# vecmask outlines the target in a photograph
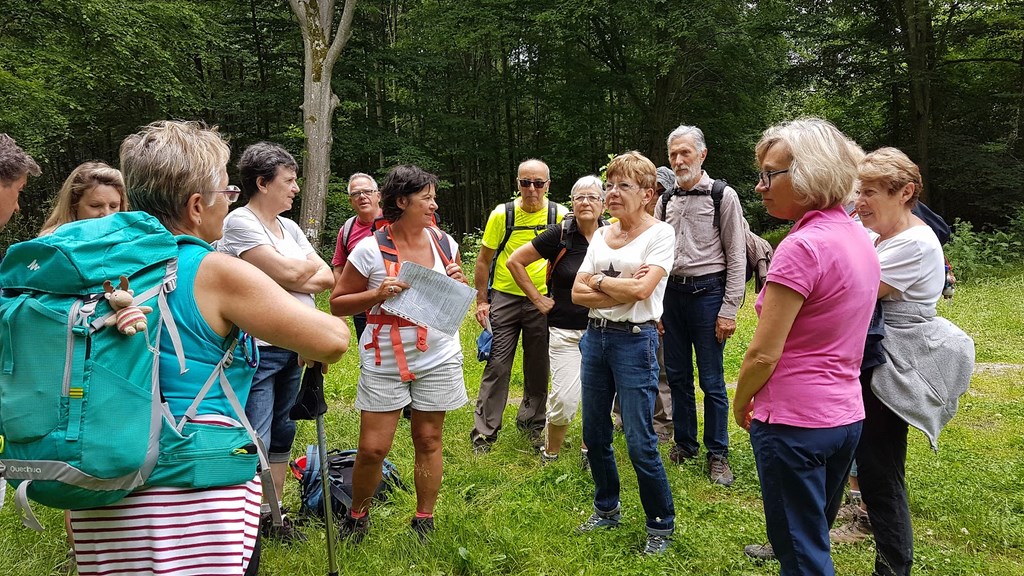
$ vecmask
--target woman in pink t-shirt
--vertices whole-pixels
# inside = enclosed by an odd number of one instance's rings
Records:
[[[796,221],[788,236],[778,246],[764,288],[756,301],[759,323],[742,364],[733,406],[735,421],[750,432],[763,497],[768,537],[784,575],[833,575],[828,529],[839,507],[846,478],[860,436],[864,410],[858,378],[864,343],[880,279],[879,262],[866,232],[846,214],[841,205],[854,187],[859,149],[831,124],[821,119],[801,119],[768,128],[755,149],[761,171],[757,190],[771,216]]]

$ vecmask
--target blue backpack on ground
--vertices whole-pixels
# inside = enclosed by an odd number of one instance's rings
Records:
[[[335,450],[329,451],[327,456],[333,513],[340,518],[344,516],[352,506],[352,474],[357,450]],[[317,447],[309,445],[306,452],[305,467],[301,469],[300,486],[301,505],[299,514],[303,516],[324,518],[323,485],[321,478],[321,469]],[[391,461],[384,459],[382,467],[382,478],[374,493],[374,499],[385,500],[392,489],[405,489],[397,470]],[[297,465],[292,461],[292,468],[298,473]]]
[[[165,298],[176,286],[178,243],[196,242],[188,237],[176,238],[153,217],[139,211],[65,224],[53,234],[13,245],[0,265],[0,463],[0,474],[17,488],[15,502],[26,526],[42,530],[28,506],[28,499],[61,509],[84,509],[110,505],[141,486],[203,488],[243,483],[253,478],[258,460],[269,473],[269,468],[223,369],[234,357],[236,345],[230,346],[183,418],[178,422],[162,402],[159,379],[160,338],[171,338],[181,370],[185,370],[185,355]],[[212,426],[191,422],[204,396],[217,384],[223,390],[241,427]],[[138,334],[119,331],[123,318],[105,297],[104,281],[116,281],[123,276],[125,289],[130,285]]]

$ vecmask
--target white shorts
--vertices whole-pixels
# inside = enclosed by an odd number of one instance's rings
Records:
[[[464,383],[461,354],[425,373],[416,373],[416,380],[409,382],[402,382],[398,374],[385,375],[363,370],[359,376],[355,405],[357,409],[372,412],[388,412],[400,409],[411,403],[412,409],[426,412],[449,411],[457,409],[469,402]]]
[[[546,417],[550,424],[564,426],[570,424],[577,411],[581,398],[581,353],[579,347],[580,340],[585,331],[549,327],[549,359],[551,374],[551,388],[548,396]]]

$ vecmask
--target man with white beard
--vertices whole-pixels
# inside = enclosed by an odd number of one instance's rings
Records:
[[[720,203],[713,200],[714,181],[702,168],[707,152],[704,134],[698,127],[681,125],[668,136],[668,152],[677,186],[668,202],[658,202],[655,216],[672,225],[677,235],[674,261],[664,298],[664,354],[669,385],[671,390],[675,442],[669,454],[671,462],[681,464],[699,455],[693,360],[695,354],[700,386],[704,393],[704,442],[707,452],[708,474],[711,481],[722,486],[732,485],[733,477],[728,461],[729,400],[725,389],[723,359],[725,342],[736,330],[736,314],[744,296],[746,259],[742,209],[737,194],[732,188],[719,183]]]

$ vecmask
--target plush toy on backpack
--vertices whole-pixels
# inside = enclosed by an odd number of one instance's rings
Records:
[[[145,314],[152,312],[152,306],[133,306],[134,296],[134,291],[129,288],[129,279],[123,275],[119,277],[120,289],[115,289],[109,280],[104,281],[103,286],[105,292],[104,297],[109,301],[111,308],[117,313],[105,322],[105,326],[117,325],[118,330],[125,335],[131,336],[146,329],[147,321]]]

